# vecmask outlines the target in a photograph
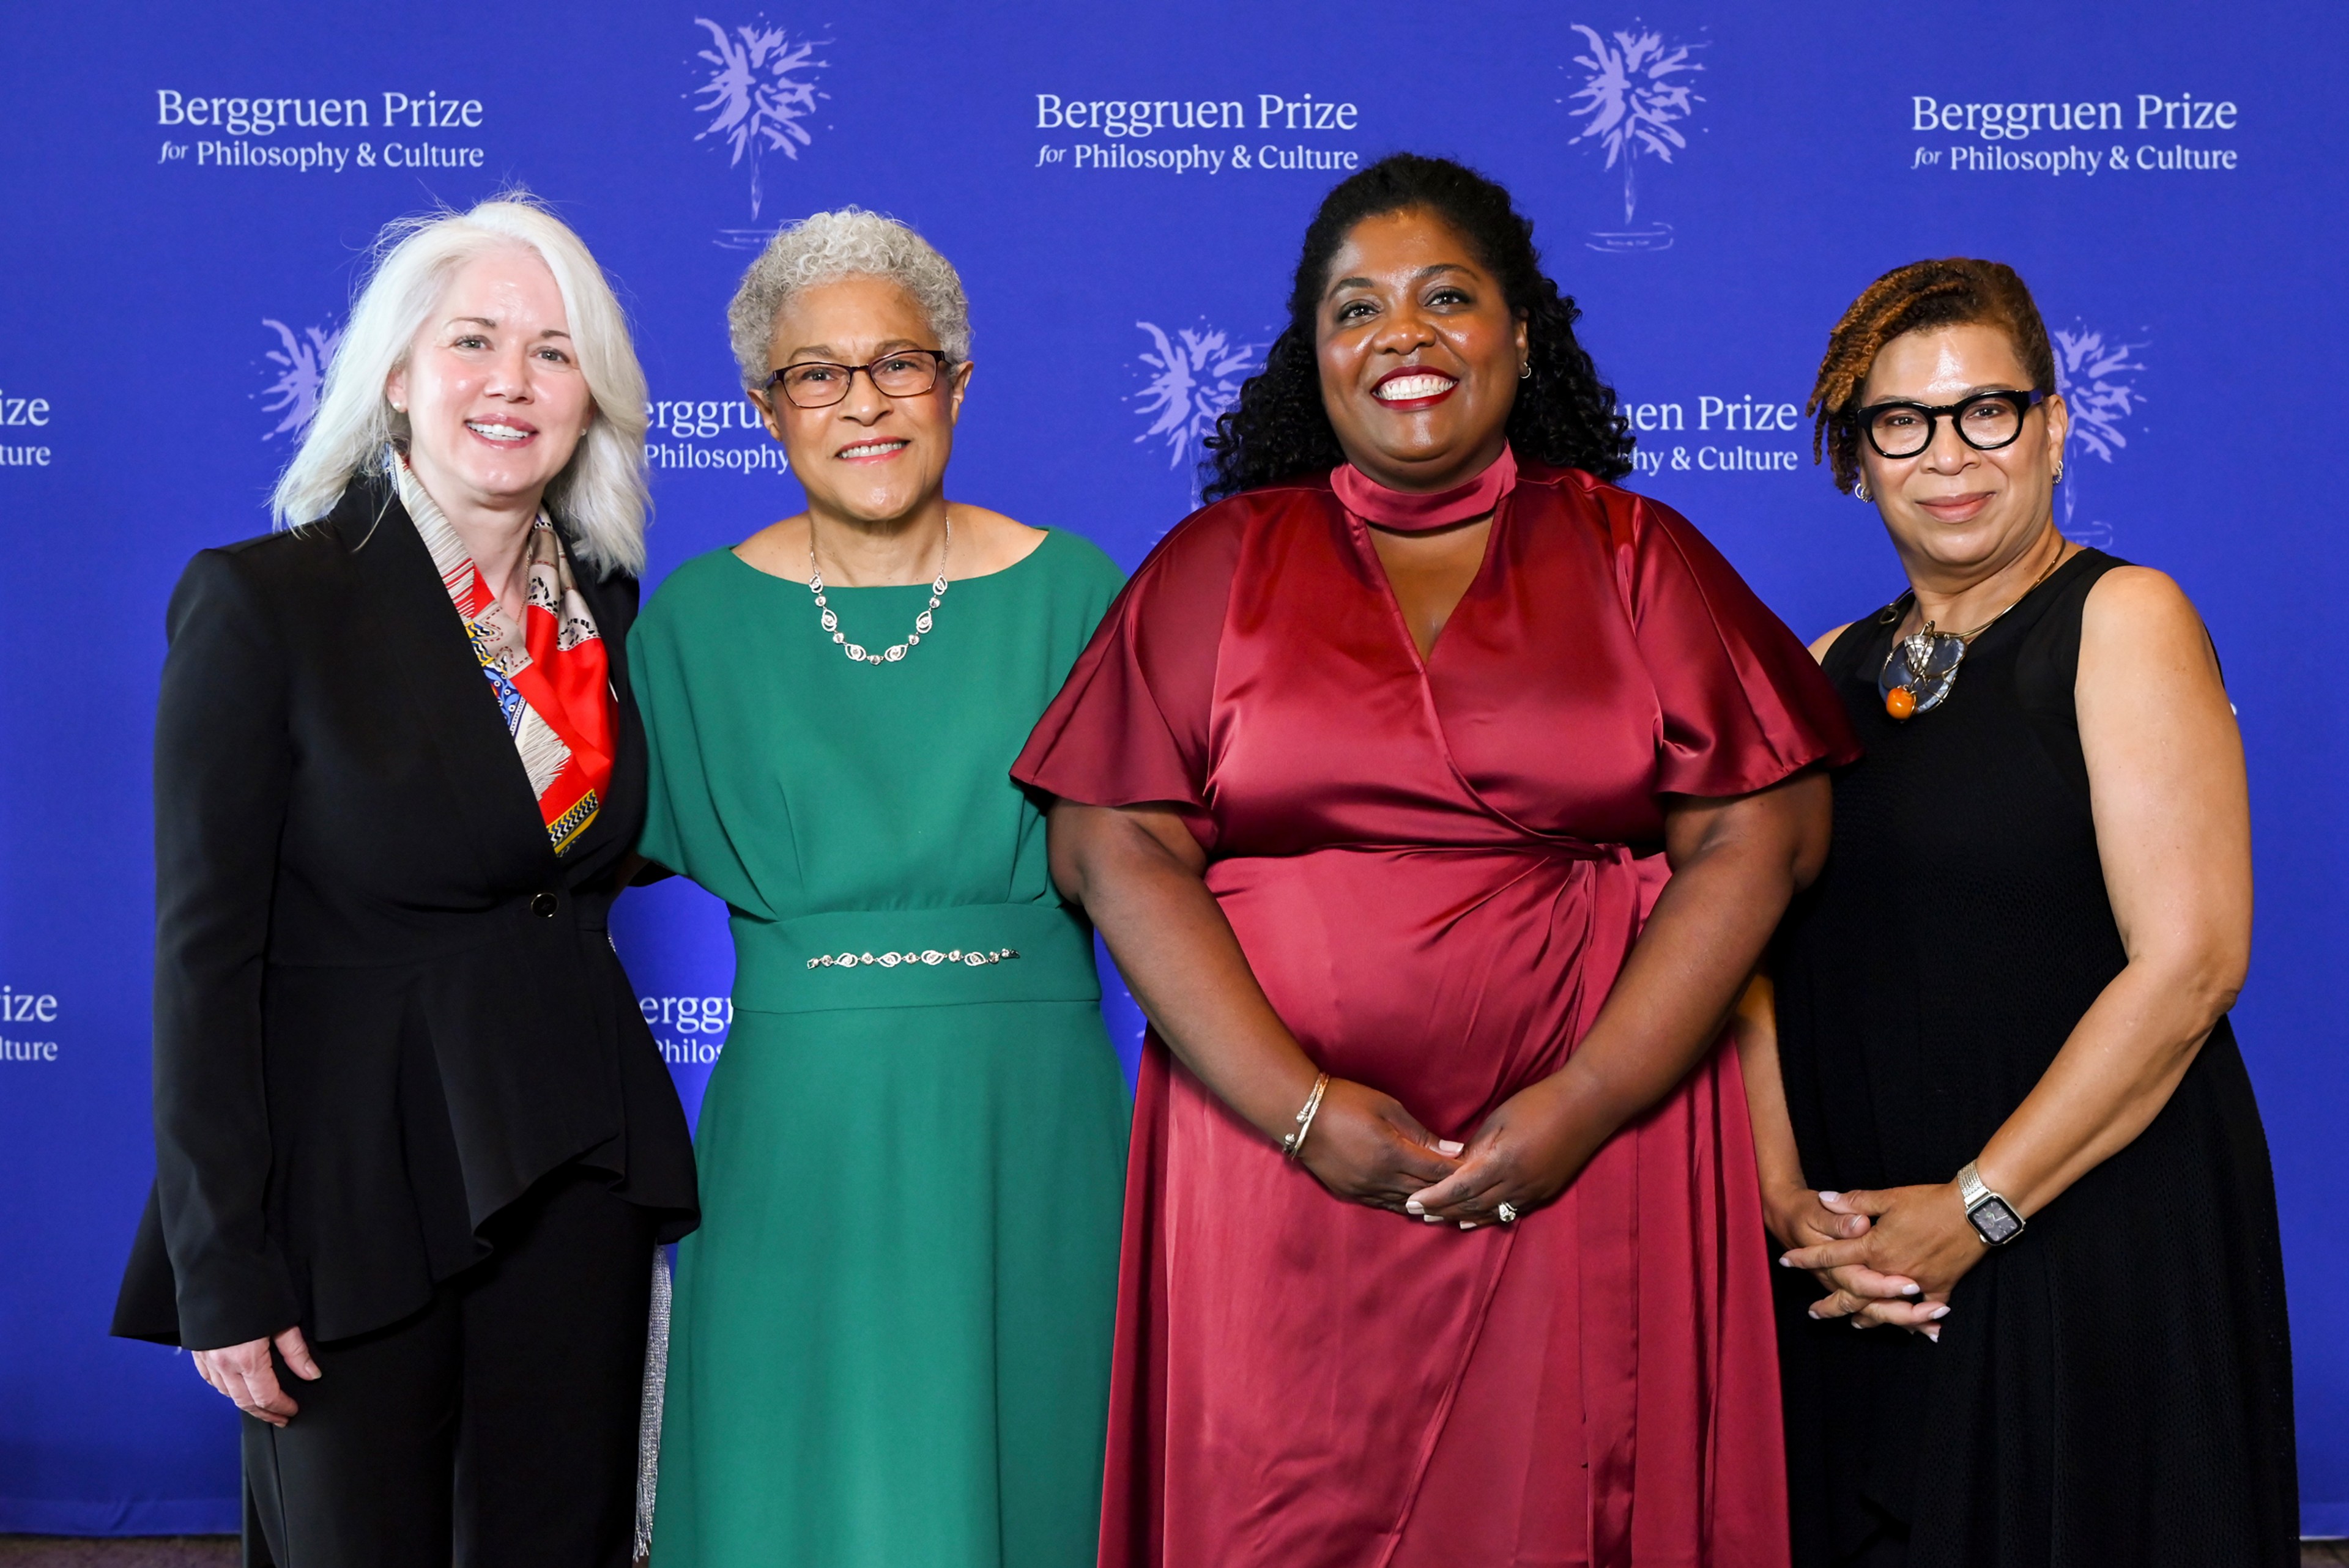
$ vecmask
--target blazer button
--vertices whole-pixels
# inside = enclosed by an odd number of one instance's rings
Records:
[[[551,918],[555,914],[558,905],[557,895],[548,892],[541,892],[533,896],[530,906],[533,913],[543,918]]]

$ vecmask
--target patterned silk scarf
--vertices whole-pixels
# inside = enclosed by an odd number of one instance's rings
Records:
[[[555,530],[542,510],[527,541],[527,602],[523,624],[517,624],[481,577],[458,532],[412,473],[403,455],[391,464],[402,501],[428,548],[493,691],[558,855],[595,820],[612,773],[616,707],[600,634]]]

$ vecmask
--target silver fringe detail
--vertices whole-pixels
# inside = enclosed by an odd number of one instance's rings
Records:
[[[643,1564],[648,1560],[657,1496],[660,1439],[671,1314],[671,1276],[668,1248],[657,1245],[653,1253],[650,1298],[640,1415],[635,1532],[632,1561]]]

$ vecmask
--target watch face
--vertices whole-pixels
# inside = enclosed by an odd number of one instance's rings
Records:
[[[2023,1230],[2024,1222],[2002,1198],[1992,1195],[1986,1198],[1969,1211],[1969,1218],[1984,1242],[1992,1246],[2002,1244]]]

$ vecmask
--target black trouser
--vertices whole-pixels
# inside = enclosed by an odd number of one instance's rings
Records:
[[[306,1382],[277,1367],[301,1410],[283,1429],[243,1417],[247,1563],[300,1568],[625,1568],[632,1547],[636,1449],[655,1215],[611,1195],[606,1174],[560,1171],[491,1222],[495,1254],[440,1287],[421,1313],[371,1334],[311,1346],[324,1377]]]

